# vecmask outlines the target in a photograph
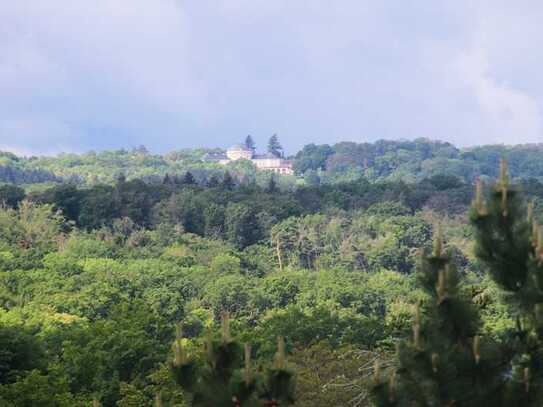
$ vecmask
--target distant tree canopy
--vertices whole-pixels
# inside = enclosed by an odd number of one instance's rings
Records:
[[[543,144],[510,146],[492,145],[460,149],[449,143],[419,138],[411,141],[380,140],[370,143],[339,142],[333,145],[308,144],[295,154],[293,167],[297,176],[303,176],[308,185],[344,183],[364,178],[372,182],[391,181],[416,182],[435,176],[453,176],[468,183],[480,177],[495,177],[500,157],[506,157],[510,165],[511,177],[516,178],[543,180]],[[18,157],[10,153],[0,153],[0,182],[34,187],[39,184],[49,184],[65,182],[79,185],[114,184],[117,174],[124,174],[127,180],[140,179],[147,181],[162,180],[167,174],[171,177],[181,177],[189,171],[198,183],[212,175],[220,177],[227,171],[235,172],[240,180],[256,180],[262,187],[268,180],[252,166],[233,163],[225,167],[208,157],[225,151],[220,149],[188,149],[173,151],[164,155],[151,154],[144,146],[128,150],[105,151],[97,153],[92,151],[84,154],[60,154],[55,157]],[[278,157],[284,156],[284,151],[276,134],[269,139],[267,147],[268,153]],[[250,134],[245,140],[244,146],[255,151],[255,142]],[[294,177],[290,177],[291,186],[295,184]]]
[[[327,144],[318,146],[314,144],[310,144],[305,146],[304,146],[302,150],[298,152],[295,158],[294,169],[297,173],[302,174],[309,170],[326,170],[326,163],[329,157],[334,154],[334,150]]]
[[[320,174],[321,182],[327,183],[344,182],[356,178],[365,177],[371,181],[400,180],[411,182],[417,181],[437,175],[455,176],[465,181],[470,182],[479,177],[496,177],[500,158],[506,157],[510,163],[511,177],[525,178],[534,177],[543,180],[543,169],[541,158],[543,154],[543,145],[492,146],[492,145],[460,149],[449,143],[422,139],[416,139],[412,141],[390,141],[382,140],[371,143],[342,142],[331,146],[308,144],[296,156],[294,166],[296,173],[300,175],[319,170],[327,170]]]

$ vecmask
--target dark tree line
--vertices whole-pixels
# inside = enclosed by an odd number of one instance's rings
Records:
[[[186,232],[201,236],[226,239],[241,249],[269,238],[272,226],[291,217],[338,210],[345,211],[364,210],[375,204],[383,202],[398,202],[412,213],[425,208],[448,214],[459,214],[465,211],[472,197],[472,188],[456,177],[443,175],[434,176],[415,184],[410,184],[397,181],[372,183],[362,179],[348,183],[320,185],[301,187],[291,191],[281,191],[273,177],[265,188],[252,183],[242,183],[227,172],[221,177],[215,175],[197,181],[191,172],[180,175],[167,175],[159,182],[145,182],[141,180],[127,180],[121,176],[114,185],[100,184],[87,188],[82,188],[69,184],[60,184],[40,192],[25,193],[21,188],[10,185],[0,186],[0,204],[15,208],[25,197],[34,202],[51,204],[79,228],[89,230],[98,229],[118,219],[130,219],[136,226],[144,228],[156,228],[161,224],[176,225]],[[533,199],[543,196],[543,185],[532,178],[524,183]]]
[[[43,170],[21,169],[13,166],[6,166],[0,165],[0,183],[21,184],[31,184],[53,182],[59,182],[61,179],[49,171]]]
[[[177,225],[187,232],[209,237],[226,239],[241,249],[269,238],[271,227],[279,222],[291,217],[335,210],[349,211],[367,208],[377,203],[389,201],[398,201],[412,212],[429,205],[439,211],[462,212],[471,199],[472,189],[453,177],[435,177],[416,184],[394,182],[373,184],[363,180],[343,184],[302,187],[292,191],[281,191],[273,177],[265,188],[251,183],[241,183],[227,172],[223,177],[212,176],[197,183],[191,172],[181,175],[168,175],[160,182],[145,182],[141,180],[128,180],[120,176],[114,185],[99,184],[89,188],[82,188],[68,184],[57,185],[46,190],[25,195],[22,189],[12,186],[0,187],[0,201],[11,207],[15,207],[26,197],[34,202],[51,204],[78,227],[89,230],[97,229],[110,224],[116,219],[128,218],[137,226],[145,228],[155,228],[161,224]]]

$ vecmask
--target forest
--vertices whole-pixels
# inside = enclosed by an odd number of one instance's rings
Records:
[[[201,161],[208,149],[186,150],[155,156],[142,147],[121,151],[24,158],[8,153],[0,154],[0,351],[0,406],[120,406],[220,406],[293,405],[305,407],[344,406],[540,406],[543,402],[543,261],[543,232],[538,225],[543,219],[543,146],[483,146],[463,151],[448,143],[422,140],[306,146],[293,157],[296,176],[276,176],[260,172],[243,160],[225,166]]]
[[[539,144],[509,146],[501,145],[488,145],[461,149],[447,142],[435,141],[421,138],[410,141],[381,140],[371,143],[342,142],[332,145],[306,145],[298,152],[287,157],[294,160],[294,167],[297,177],[281,177],[283,188],[295,188],[303,178],[303,183],[310,186],[350,182],[363,179],[373,182],[389,181],[418,182],[436,175],[452,175],[468,183],[480,178],[493,178],[497,176],[500,158],[507,158],[511,177],[525,179],[534,178],[543,180],[543,145]],[[240,160],[225,167],[205,160],[206,154],[224,152],[221,148],[182,149],[162,154],[151,154],[144,145],[130,149],[122,149],[114,151],[91,151],[83,154],[63,153],[56,156],[20,157],[8,152],[0,152],[0,182],[19,185],[26,188],[43,189],[55,184],[68,183],[83,186],[112,183],[121,175],[129,180],[138,179],[148,182],[158,182],[169,173],[181,176],[188,170],[200,184],[213,175],[222,176],[226,170],[243,182],[266,186],[268,177],[260,172],[247,160]],[[276,146],[267,146],[269,151],[283,151],[278,138],[275,138]],[[251,149],[259,148],[248,135],[248,144]]]

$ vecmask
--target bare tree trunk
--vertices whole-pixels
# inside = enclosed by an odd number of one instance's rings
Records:
[[[281,251],[280,246],[279,239],[277,239],[276,242],[276,251],[278,259],[280,271],[282,272],[283,271],[283,267]]]

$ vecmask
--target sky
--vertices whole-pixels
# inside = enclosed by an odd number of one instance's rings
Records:
[[[290,154],[308,143],[363,142],[384,139],[411,139],[421,137],[448,141],[457,145],[539,143],[543,138],[543,46],[543,1],[430,0],[76,0],[19,0],[0,3],[0,149],[26,155],[124,148],[144,145],[154,153],[193,147],[227,147],[251,134],[261,150],[274,132]]]

